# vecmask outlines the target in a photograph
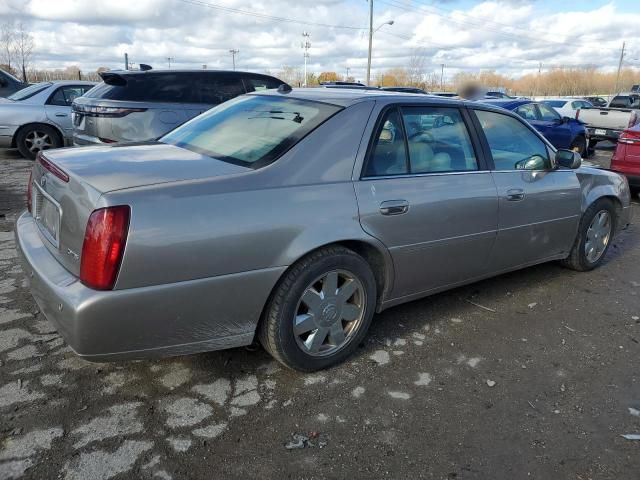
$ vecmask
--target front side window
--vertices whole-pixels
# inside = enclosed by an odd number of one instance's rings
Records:
[[[480,110],[476,110],[475,112],[488,143],[493,159],[495,170],[544,170],[552,168],[545,143],[523,123],[510,115]]]
[[[455,108],[437,107],[428,107],[402,107],[402,114],[408,141],[410,165],[410,173],[417,174],[428,173],[478,170],[478,165],[468,131],[459,110]]]
[[[378,176],[399,175],[409,173],[409,169],[404,135],[401,117],[397,109],[393,108],[386,112],[375,134],[372,149],[364,172],[364,176]]]
[[[255,95],[237,98],[212,109],[177,128],[160,139],[161,142],[174,145],[234,164],[256,168],[270,164],[314,129],[340,110],[340,107],[323,103],[271,96],[261,96]]]
[[[540,117],[542,121],[553,121],[560,120],[561,116],[552,108],[542,103],[537,105],[540,113]]]
[[[526,104],[517,108],[515,111],[518,115],[528,121],[533,121],[538,120],[538,112],[534,104]]]

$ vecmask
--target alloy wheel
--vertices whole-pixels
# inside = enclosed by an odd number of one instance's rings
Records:
[[[585,255],[588,262],[593,263],[598,261],[603,254],[607,247],[611,237],[612,224],[611,219],[611,214],[606,210],[600,210],[593,218],[587,230],[585,246]]]
[[[29,151],[35,154],[39,152],[53,147],[53,143],[50,135],[44,132],[36,130],[28,132],[24,141],[26,146]]]
[[[304,291],[298,304],[294,318],[293,330],[297,344],[307,354],[313,356],[326,356],[334,354],[343,348],[353,339],[364,319],[366,300],[365,290],[361,282],[350,272],[343,270],[334,270],[324,274],[313,281]]]

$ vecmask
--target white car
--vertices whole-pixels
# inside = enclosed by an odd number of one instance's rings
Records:
[[[561,116],[565,117],[575,118],[578,110],[586,108],[593,108],[593,104],[586,100],[573,98],[553,98],[551,99],[544,99],[540,101],[555,109]]]

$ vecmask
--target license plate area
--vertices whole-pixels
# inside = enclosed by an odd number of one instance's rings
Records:
[[[606,135],[607,133],[608,132],[604,129],[595,129],[594,133],[596,134],[594,135]]]
[[[55,247],[59,249],[59,239],[62,211],[60,205],[36,183],[32,182],[32,213],[38,227],[45,238]]]

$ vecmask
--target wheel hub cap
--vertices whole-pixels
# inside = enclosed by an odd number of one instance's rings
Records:
[[[343,270],[336,270],[327,273],[314,280],[305,290],[298,304],[293,324],[294,333],[298,346],[306,353],[313,356],[325,356],[333,354],[348,344],[353,338],[364,318],[365,292],[361,282],[350,272]]]
[[[601,210],[593,218],[587,230],[585,246],[585,256],[590,263],[594,263],[600,259],[607,247],[610,240],[612,227],[611,216],[607,210]]]

